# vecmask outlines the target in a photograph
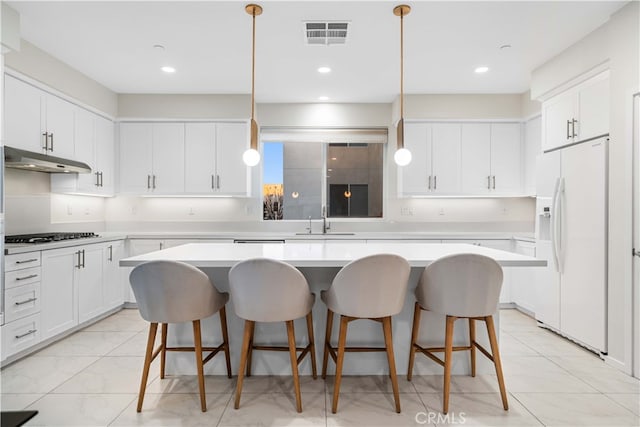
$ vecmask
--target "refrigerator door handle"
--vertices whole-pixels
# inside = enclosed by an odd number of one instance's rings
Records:
[[[556,253],[557,251],[558,272],[562,273],[563,271],[564,251],[562,239],[563,234],[564,214],[564,195],[565,187],[564,178],[560,178],[557,197],[556,218],[557,223],[555,240],[557,246]]]
[[[552,201],[551,233],[551,246],[553,259],[556,271],[559,272],[559,265],[557,245],[557,241],[558,237],[557,233],[558,209],[558,198],[560,182],[560,178],[558,178],[555,183],[553,196]]]

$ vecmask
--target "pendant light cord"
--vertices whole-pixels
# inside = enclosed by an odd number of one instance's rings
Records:
[[[401,32],[400,43],[400,59],[401,57],[400,66],[400,71],[401,75],[400,84],[400,118],[403,119],[404,117],[404,89],[403,80],[404,76],[403,53],[404,49],[403,36],[403,22],[404,12],[401,8],[400,15]]]
[[[252,72],[251,105],[251,119],[254,120],[254,112],[255,104],[254,100],[255,88],[255,45],[256,23],[256,10],[254,7],[252,14],[253,23],[252,36]]]

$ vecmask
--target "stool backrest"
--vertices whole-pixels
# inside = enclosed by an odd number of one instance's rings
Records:
[[[236,315],[242,319],[263,322],[275,322],[291,320],[306,316],[310,310],[313,303],[313,296],[310,292],[306,279],[299,270],[287,263],[267,258],[255,258],[236,263],[229,272],[229,282],[231,295]]]
[[[410,266],[404,258],[393,254],[377,254],[355,260],[344,266],[335,277],[330,288],[327,292],[327,298],[332,301],[336,313],[348,316],[364,318],[377,318],[395,315],[401,311],[404,305],[410,271]]]
[[[416,289],[416,296],[419,304],[427,310],[441,314],[463,317],[479,317],[493,315],[497,309],[503,278],[503,271],[499,264],[492,258],[476,254],[456,254],[438,259],[426,267],[421,276]]]
[[[207,275],[197,268],[182,262],[172,261],[152,261],[136,266],[130,274],[130,282],[141,316],[146,320],[153,323],[175,323],[191,321],[206,318],[216,313],[226,300],[211,283]]]

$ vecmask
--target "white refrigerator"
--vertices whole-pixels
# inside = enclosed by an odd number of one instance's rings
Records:
[[[598,353],[607,353],[607,216],[608,206],[607,187],[609,138],[605,136],[544,153],[539,159],[538,166],[536,232],[536,256],[548,259],[549,266],[537,273],[536,282],[537,296],[536,319],[546,326]]]

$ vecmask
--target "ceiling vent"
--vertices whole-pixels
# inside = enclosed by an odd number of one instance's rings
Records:
[[[348,22],[321,22],[315,21],[313,22],[305,22],[304,25],[306,44],[311,45],[324,45],[345,44],[346,42],[348,31]]]

